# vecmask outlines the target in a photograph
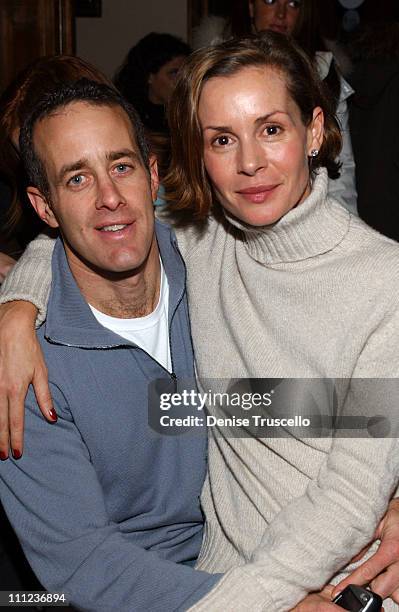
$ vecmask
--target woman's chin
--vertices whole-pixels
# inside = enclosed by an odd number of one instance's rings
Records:
[[[280,211],[272,210],[270,209],[266,210],[262,210],[258,210],[246,211],[237,211],[232,213],[239,221],[249,226],[258,227],[262,227],[272,225],[279,221],[285,214]]]

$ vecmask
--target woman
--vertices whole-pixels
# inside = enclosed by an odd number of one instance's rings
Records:
[[[322,37],[321,8],[319,0],[236,0],[232,6],[230,19],[220,27],[220,21],[217,22],[216,31],[214,27],[209,27],[213,22],[211,18],[198,28],[194,36],[194,47],[197,48],[209,43],[223,40],[231,36],[240,36],[272,30],[294,38],[308,54],[335,100],[337,116],[343,136],[343,146],[339,156],[341,167],[329,180],[329,193],[351,212],[357,214],[357,197],[355,181],[355,166],[349,129],[349,121],[347,101],[354,91],[341,75],[333,55],[328,48],[326,40]],[[326,12],[327,7],[323,4],[323,11]]]
[[[165,111],[165,107],[173,90],[178,70],[185,58],[191,51],[188,45],[171,34],[151,32],[130,49],[122,66],[115,77],[115,84],[129,102],[135,106],[145,127],[151,132],[162,133],[168,133]]]
[[[215,377],[342,378],[345,402],[339,397],[339,411],[358,401],[365,387],[349,386],[350,378],[396,377],[399,369],[398,345],[392,339],[399,323],[399,306],[396,288],[399,254],[397,244],[378,235],[327,196],[327,170],[334,171],[340,143],[339,131],[323,89],[305,55],[282,35],[271,33],[259,40],[232,41],[194,54],[186,63],[177,83],[170,114],[173,158],[171,174],[166,182],[178,223],[177,235],[187,266],[192,325],[199,379]],[[225,431],[210,429],[209,474],[202,499],[208,525],[199,566],[209,571],[226,572],[222,597],[216,588],[197,609],[215,610],[248,609],[289,610],[308,592],[322,588],[370,539],[397,485],[397,439],[301,438],[293,433],[290,438],[226,437]],[[234,566],[246,563],[247,582],[237,587]]]

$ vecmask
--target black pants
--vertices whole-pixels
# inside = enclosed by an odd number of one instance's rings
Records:
[[[39,582],[32,571],[26,559],[16,536],[5,514],[1,504],[0,505],[0,591],[41,591],[45,590]],[[73,612],[73,608],[63,607],[23,607],[24,611],[38,612],[38,610],[48,610],[62,612],[63,610]],[[1,607],[0,612],[4,610],[15,610],[14,607],[7,608]]]

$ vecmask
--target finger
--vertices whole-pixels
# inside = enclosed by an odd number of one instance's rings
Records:
[[[381,544],[379,550],[347,577],[336,586],[333,593],[333,597],[336,597],[344,588],[350,584],[355,584],[360,586],[367,585],[387,567],[388,567],[391,562],[397,558],[392,555],[393,552],[390,546]]]
[[[8,401],[7,396],[0,392],[0,460],[4,461],[8,458],[9,454],[9,436],[8,413]]]
[[[399,588],[392,593],[391,592],[391,597],[394,602],[398,604],[399,604]]]
[[[399,497],[396,497],[391,500],[389,505],[389,509],[394,510],[398,512],[399,512]]]
[[[322,591],[322,595],[327,596],[325,597],[331,598],[335,587],[332,585],[329,584],[325,586]]]
[[[360,551],[360,552],[351,559],[350,563],[355,563],[361,560],[369,549],[371,545],[370,544],[366,546]],[[373,537],[377,535],[375,533]]]
[[[337,612],[341,611],[342,612],[342,608],[332,603],[324,601],[320,599],[310,600],[309,601],[305,601],[298,606],[298,607],[293,610],[293,612]]]
[[[399,587],[399,564],[398,562],[391,565],[386,571],[382,573],[378,576],[371,582],[371,586],[372,590],[379,594],[384,598],[391,596]]]
[[[9,425],[10,443],[12,454],[15,459],[21,459],[23,452],[23,442],[24,420],[24,415],[25,411],[24,402],[25,397],[24,394],[18,393],[9,394]]]
[[[46,367],[44,364],[40,364],[35,370],[32,382],[37,402],[44,417],[51,422],[57,422],[57,416],[53,404],[48,381],[48,372]]]

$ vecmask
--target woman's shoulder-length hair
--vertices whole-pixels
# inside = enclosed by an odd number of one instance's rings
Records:
[[[199,101],[203,86],[209,79],[219,76],[231,76],[246,67],[259,66],[273,67],[284,75],[289,93],[299,108],[304,125],[309,125],[312,119],[314,107],[321,107],[324,114],[324,140],[318,156],[312,159],[311,170],[313,171],[322,166],[326,167],[331,178],[339,176],[339,164],[337,160],[342,144],[340,129],[334,114],[334,103],[308,57],[293,40],[274,32],[268,32],[258,36],[234,39],[194,52],[186,61],[180,72],[169,107],[169,124],[171,135],[171,163],[169,172],[164,182],[171,212],[179,224],[205,220],[215,202],[214,194],[206,172],[203,157],[203,139],[198,114]]]

